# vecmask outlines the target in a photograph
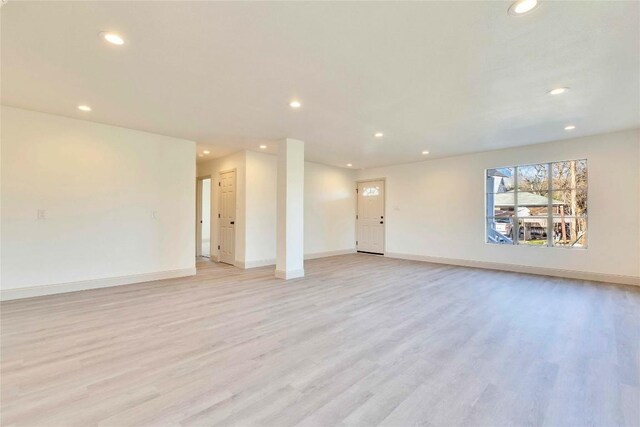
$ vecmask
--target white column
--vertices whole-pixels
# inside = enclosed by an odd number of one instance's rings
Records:
[[[277,194],[277,234],[276,239],[277,247],[275,276],[284,279],[291,279],[304,276],[304,247],[303,243],[304,223],[304,142],[292,139],[285,139],[279,142],[278,149]]]

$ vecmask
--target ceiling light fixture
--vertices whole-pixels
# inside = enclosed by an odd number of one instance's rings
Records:
[[[293,108],[297,109],[301,107],[301,102],[294,100],[295,101],[291,101],[289,104],[290,107]]]
[[[553,95],[557,95],[562,94],[568,91],[570,89],[567,87],[557,87],[559,88],[555,88],[549,91],[548,94]]]
[[[349,163],[345,166],[350,167],[354,166],[350,163]]]
[[[374,137],[379,138],[381,138],[385,135],[381,132],[376,132],[374,135]]]
[[[267,145],[260,145],[259,148],[262,149],[266,149],[267,147]]]
[[[429,153],[429,151],[425,150],[423,152],[422,150],[422,155],[428,155]]]
[[[203,150],[203,154],[207,155],[211,153],[210,152],[209,150]]]
[[[79,105],[77,108],[82,111],[87,112],[91,111],[93,109],[87,105]]]
[[[538,0],[518,0],[509,7],[508,11],[509,15],[514,16],[520,16],[529,12],[530,12],[538,6]]]
[[[564,127],[564,130],[573,130],[577,127],[574,125],[568,125]]]
[[[107,32],[100,32],[99,35],[102,38],[106,41],[112,44],[118,45],[122,45],[124,44],[124,40],[122,37],[115,33]]]

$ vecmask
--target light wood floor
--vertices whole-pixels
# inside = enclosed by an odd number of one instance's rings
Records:
[[[198,276],[2,303],[2,425],[79,426],[177,425],[272,426],[414,426],[502,426],[511,425],[598,426],[639,425],[640,290],[636,288],[389,259],[364,255],[349,255],[305,262],[307,277],[287,282],[273,278],[272,267],[245,271],[201,261]]]

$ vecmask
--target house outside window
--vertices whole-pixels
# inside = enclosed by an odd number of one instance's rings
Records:
[[[486,184],[486,242],[494,244],[521,245],[574,248],[587,248],[587,160],[571,160],[558,162],[487,169],[485,174]]]

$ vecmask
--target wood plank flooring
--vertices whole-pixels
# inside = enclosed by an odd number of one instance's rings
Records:
[[[198,276],[7,302],[1,304],[1,425],[62,426],[206,426],[457,426],[636,426],[640,424],[640,288],[406,261],[356,254],[306,261],[307,277],[286,282],[273,277],[273,268],[245,270],[200,261]]]

